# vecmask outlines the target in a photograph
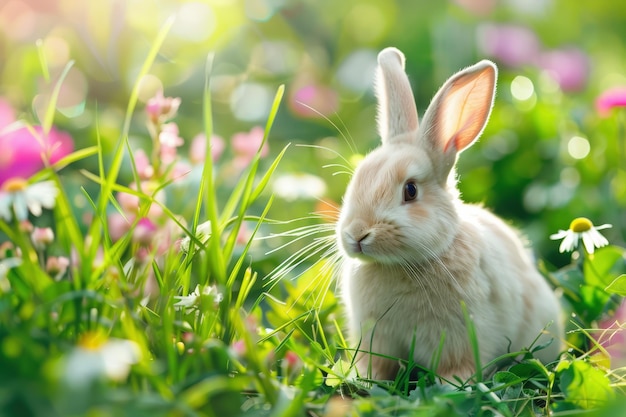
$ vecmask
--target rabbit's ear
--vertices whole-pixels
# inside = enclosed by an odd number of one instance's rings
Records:
[[[376,93],[378,100],[378,123],[379,133],[384,144],[396,137],[406,137],[407,133],[416,133],[418,126],[418,116],[410,84],[404,69],[405,57],[398,49],[390,47],[381,51],[378,56],[378,66],[376,84]]]
[[[456,160],[457,154],[472,144],[481,134],[490,115],[495,93],[497,74],[497,67],[490,61],[484,60],[452,76],[441,88],[431,103],[424,117],[422,129],[424,133],[423,139],[430,141],[434,152],[443,157],[441,168],[449,172]]]

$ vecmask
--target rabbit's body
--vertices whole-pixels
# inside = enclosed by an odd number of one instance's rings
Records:
[[[358,350],[406,360],[412,348],[414,362],[427,367],[433,365],[434,355],[442,347],[437,373],[447,379],[455,375],[467,379],[477,371],[460,301],[464,301],[476,330],[483,365],[501,355],[530,346],[546,325],[552,323],[551,330],[558,328],[558,304],[552,292],[541,275],[535,271],[529,257],[510,256],[511,253],[524,253],[515,233],[499,219],[476,205],[459,206],[461,218],[455,237],[443,255],[404,266],[348,261],[342,283],[342,291],[348,312],[349,326],[354,331],[353,338],[361,342]],[[371,377],[378,379],[393,379],[399,368],[398,360],[387,360],[379,356],[372,356]],[[557,359],[560,344],[556,341],[536,354],[545,361]],[[362,373],[369,368],[368,359],[364,358],[359,364]],[[483,238],[494,235],[501,235],[496,244]],[[519,280],[502,281],[505,274],[518,276]],[[546,343],[545,336],[539,343]]]
[[[495,68],[486,63],[458,74],[447,83],[433,101],[418,129],[415,108],[403,109],[413,101],[403,70],[403,57],[396,49],[386,49],[379,57],[384,91],[380,92],[383,146],[368,155],[356,171],[346,194],[338,226],[338,236],[346,255],[341,288],[352,338],[358,345],[357,365],[361,374],[378,379],[393,379],[399,368],[399,359],[408,360],[411,352],[416,363],[430,368],[438,355],[437,373],[443,377],[469,378],[477,369],[462,307],[464,302],[475,327],[483,365],[504,354],[530,347],[548,324],[551,334],[543,334],[537,343],[542,344],[553,338],[557,339],[547,348],[538,352],[536,356],[545,361],[555,360],[560,347],[559,301],[534,266],[516,231],[498,217],[479,206],[466,204],[459,199],[453,167],[458,152],[473,143],[488,118],[495,85]],[[464,114],[452,121],[439,119],[453,110]],[[492,90],[476,97],[480,89],[491,84]]]

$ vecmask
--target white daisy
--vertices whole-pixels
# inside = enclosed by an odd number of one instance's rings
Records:
[[[196,227],[195,236],[201,243],[206,244],[211,236],[211,224],[210,220],[200,224]],[[191,240],[189,236],[185,236],[180,242],[180,248],[183,252],[188,253],[190,249],[190,244]]]
[[[113,338],[107,339],[105,335],[99,332],[88,332],[80,338],[78,346],[71,351],[63,363],[63,379],[71,386],[77,388],[84,387],[96,380],[104,378],[115,381],[122,381],[126,379],[130,371],[131,366],[139,361],[142,355],[138,346],[134,341]]]
[[[202,296],[208,296],[212,295],[215,304],[219,304],[223,299],[223,294],[219,293],[215,286],[208,286],[201,289],[199,285],[197,285],[194,291],[187,296],[173,296],[177,299],[180,300],[172,306],[178,310],[196,308],[200,304]]]
[[[54,182],[55,181],[45,181],[28,185],[27,181],[21,178],[16,177],[5,181],[0,190],[0,217],[9,222],[14,216],[19,221],[27,220],[29,211],[35,216],[41,216],[43,208],[50,209],[54,208],[59,191]]]
[[[598,226],[594,226],[590,220],[583,217],[574,219],[571,223],[568,230],[559,230],[559,232],[550,236],[551,240],[558,240],[562,239],[559,249],[561,253],[566,252],[570,252],[578,248],[579,242],[581,239],[585,249],[589,254],[593,254],[595,249],[608,245],[608,240],[597,231],[613,227],[609,224],[605,224]]]

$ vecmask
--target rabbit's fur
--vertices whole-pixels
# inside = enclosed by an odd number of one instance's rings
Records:
[[[394,379],[399,369],[399,359],[408,360],[412,348],[414,361],[426,367],[434,366],[433,359],[440,353],[436,371],[442,377],[470,378],[477,370],[462,307],[464,302],[476,331],[482,365],[504,354],[528,348],[541,335],[536,344],[544,344],[553,339],[549,347],[535,353],[544,362],[557,360],[562,332],[559,301],[534,264],[517,232],[496,216],[482,207],[463,203],[456,188],[455,162],[458,154],[473,143],[480,135],[489,117],[494,99],[497,70],[494,64],[484,60],[454,75],[440,88],[420,123],[408,79],[404,71],[404,55],[395,48],[387,48],[378,55],[377,95],[379,102],[379,129],[383,144],[369,154],[358,167],[347,189],[336,232],[344,258],[341,289],[352,340],[358,348],[357,367],[361,375],[377,379]]]

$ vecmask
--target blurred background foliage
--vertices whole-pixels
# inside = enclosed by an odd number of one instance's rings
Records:
[[[600,115],[594,101],[606,89],[626,85],[626,10],[613,1],[523,0],[390,0],[210,0],[200,1],[164,0],[1,0],[0,5],[0,95],[17,110],[17,116],[34,123],[41,118],[53,87],[68,61],[76,61],[62,87],[55,124],[72,135],[77,149],[95,144],[98,136],[110,150],[118,139],[130,90],[155,36],[169,18],[175,19],[155,65],[142,81],[139,98],[142,104],[162,88],[167,96],[182,97],[177,122],[187,150],[193,138],[202,131],[202,95],[207,55],[214,53],[211,82],[215,133],[226,140],[225,161],[233,155],[229,139],[266,122],[277,86],[285,83],[286,95],[269,139],[270,154],[275,155],[288,143],[324,146],[353,161],[379,144],[375,124],[376,105],[371,85],[377,52],[390,44],[406,53],[407,69],[421,114],[437,89],[450,74],[485,57],[493,60],[500,68],[497,98],[491,120],[479,143],[463,154],[458,167],[465,201],[481,202],[526,231],[540,257],[557,267],[569,262],[568,255],[558,255],[558,242],[549,241],[548,235],[568,226],[572,217],[587,216],[596,224],[611,223],[615,226],[605,234],[614,244],[624,243],[626,176],[624,116],[619,110]],[[317,148],[291,146],[273,180],[278,198],[269,217],[286,221],[325,208],[320,199],[339,206],[348,177],[323,166],[341,162],[333,152]],[[89,210],[78,186],[95,187],[77,172],[81,168],[96,170],[96,158],[83,160],[61,172],[68,184],[76,183],[75,209],[79,212]],[[150,141],[143,112],[134,116],[129,143],[135,150]],[[287,256],[283,250],[265,258],[266,246],[252,255],[268,272]],[[188,216],[194,207],[185,207],[184,191],[173,188],[172,211]],[[237,172],[224,170],[219,179],[226,199]],[[133,181],[129,164],[121,177]],[[41,56],[49,67],[49,76],[42,71]]]

